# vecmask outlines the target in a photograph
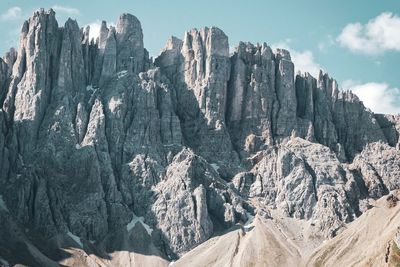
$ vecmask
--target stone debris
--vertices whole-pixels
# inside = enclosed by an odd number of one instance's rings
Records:
[[[397,203],[399,200],[395,195],[391,194],[390,195],[386,197],[387,207],[390,208],[396,207]]]

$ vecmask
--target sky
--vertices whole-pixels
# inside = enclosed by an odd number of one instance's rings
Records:
[[[32,15],[33,11],[41,7],[54,9],[60,26],[70,17],[77,20],[80,26],[91,25],[92,30],[91,35],[95,37],[102,19],[113,25],[121,13],[131,13],[140,19],[143,29],[145,46],[152,56],[157,56],[171,35],[182,38],[185,31],[206,26],[218,26],[228,35],[232,51],[239,41],[265,42],[274,48],[280,47],[288,49],[296,66],[296,71],[307,71],[315,76],[321,69],[337,80],[342,89],[349,89],[355,92],[369,109],[379,113],[400,113],[400,1],[396,0],[304,0],[300,1],[286,0],[277,1],[261,0],[246,1],[224,0],[169,0],[116,0],[110,1],[66,0],[0,0],[0,55],[4,54],[10,47],[17,46],[21,24]]]

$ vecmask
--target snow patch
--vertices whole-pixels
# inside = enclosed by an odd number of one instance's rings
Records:
[[[71,237],[82,249],[83,247],[83,245],[80,238],[79,237],[75,235],[70,232],[68,232],[67,235]]]
[[[114,113],[114,112],[117,108],[118,107],[121,105],[122,105],[122,103],[121,99],[112,97],[109,102],[108,105],[108,106],[110,110],[110,111]]]
[[[0,257],[0,262],[1,266],[6,266],[4,267],[11,266],[8,261],[7,261],[4,259]]]
[[[93,93],[94,89],[92,85],[88,85],[86,88],[87,91],[92,91]]]
[[[8,208],[7,208],[6,204],[3,199],[2,195],[0,195],[0,209],[4,210],[5,211],[9,212]]]
[[[127,75],[128,71],[127,73],[127,70],[124,70],[117,73],[118,80],[119,79]]]
[[[76,149],[80,149],[82,147],[78,144],[76,144],[75,147]]]
[[[213,163],[211,164],[210,164],[215,171],[218,172],[219,167],[220,168],[217,164]]]
[[[136,215],[133,215],[132,220],[128,223],[126,227],[128,232],[131,231],[136,224],[139,220],[139,216],[138,218]]]
[[[244,228],[247,233],[251,228],[253,226],[254,216],[249,213],[250,212],[246,212],[246,217],[247,215],[248,219],[244,225]]]
[[[165,144],[162,146],[167,147],[172,147],[176,145],[174,144]]]
[[[133,215],[132,219],[130,223],[128,223],[126,227],[128,232],[130,232],[138,222],[141,223],[146,230],[150,236],[153,230],[151,227],[144,222],[144,218],[143,217],[139,217],[134,214]]]

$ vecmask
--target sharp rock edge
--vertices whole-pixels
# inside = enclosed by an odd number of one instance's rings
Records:
[[[271,237],[271,231],[285,232],[290,228],[282,228],[286,221],[293,227],[301,225],[302,240],[314,240],[314,248],[327,238],[334,237],[371,207],[370,200],[379,198],[400,187],[399,116],[371,113],[352,92],[340,90],[335,80],[321,72],[317,78],[307,73],[294,76],[295,69],[288,51],[279,49],[274,53],[267,44],[240,43],[230,56],[228,38],[223,31],[215,27],[189,30],[181,39],[171,37],[159,56],[153,61],[144,47],[141,24],[134,15],[122,14],[113,28],[103,21],[98,39],[89,40],[90,28],[80,29],[76,21],[69,19],[64,26],[59,26],[53,10],[39,9],[22,25],[18,50],[11,49],[0,61],[0,253],[2,262],[39,266],[75,265],[86,266],[165,266],[215,236],[244,225],[245,232],[232,231],[222,237],[235,235],[239,243],[244,234],[254,238]],[[302,255],[293,244],[285,248],[290,255]],[[265,232],[260,220],[267,220],[272,228]],[[255,262],[249,258],[244,266]],[[264,231],[257,236],[254,231]]]

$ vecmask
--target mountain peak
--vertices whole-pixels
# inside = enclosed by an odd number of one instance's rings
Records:
[[[75,20],[68,19],[63,27],[59,27],[53,10],[40,9],[23,25],[18,51],[11,50],[0,63],[0,255],[13,265],[19,263],[36,266],[91,266],[94,261],[109,266],[136,264],[146,266],[166,266],[173,260],[205,262],[220,258],[210,254],[209,246],[227,253],[221,256],[253,263],[245,256],[251,251],[262,258],[266,247],[277,247],[285,252],[274,264],[290,261],[292,265],[302,260],[327,239],[333,238],[370,209],[374,200],[400,188],[399,148],[400,116],[374,114],[351,92],[339,90],[337,82],[321,70],[317,78],[307,74],[295,75],[289,50],[277,49],[274,53],[267,43],[255,44],[240,41],[235,52],[229,55],[229,38],[220,28],[208,27],[186,31],[181,39],[172,36],[154,63],[144,46],[141,23],[135,16],[125,13],[120,16],[114,28],[103,21],[96,42],[89,40],[90,28],[81,29]],[[286,239],[294,232],[302,234],[293,242]]]

